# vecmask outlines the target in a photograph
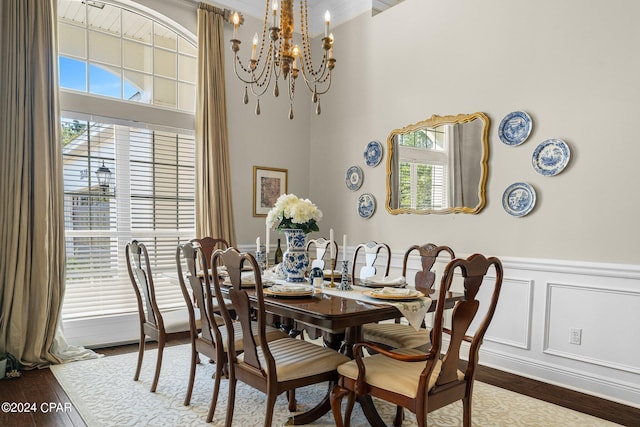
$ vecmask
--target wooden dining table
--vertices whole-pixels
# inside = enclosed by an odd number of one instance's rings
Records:
[[[311,296],[293,298],[265,296],[265,311],[282,319],[289,319],[295,321],[297,326],[307,326],[313,329],[323,331],[322,335],[326,345],[353,357],[352,348],[354,343],[361,341],[362,335],[362,325],[397,318],[401,316],[399,311],[395,306],[373,301],[369,302],[340,296],[334,293],[330,295],[320,291]],[[291,417],[286,424],[291,425],[309,424],[330,411],[329,393],[334,384],[329,384],[329,389],[326,396],[317,406],[306,412]],[[385,424],[381,419],[370,397],[365,396],[357,398],[367,419],[372,426],[384,426]],[[462,293],[448,293],[445,308],[452,308],[457,301],[463,298]],[[256,301],[255,289],[246,289],[251,301]],[[432,299],[428,312],[434,311],[438,301]]]

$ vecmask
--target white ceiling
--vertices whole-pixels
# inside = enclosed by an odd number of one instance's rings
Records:
[[[324,17],[325,11],[329,10],[331,15],[331,26],[337,26],[357,16],[367,12],[371,13],[372,9],[377,13],[404,0],[308,0],[309,16],[309,25],[312,35],[320,34],[324,28]],[[262,20],[264,17],[266,4],[265,0],[207,0],[220,6],[239,11],[245,14]],[[299,1],[294,1],[294,16],[297,18],[300,14],[296,12],[299,8]]]

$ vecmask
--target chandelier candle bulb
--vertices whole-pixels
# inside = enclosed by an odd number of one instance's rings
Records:
[[[295,45],[293,49],[293,69],[297,69],[297,58],[299,54],[299,49],[298,45]]]
[[[258,41],[258,35],[259,34],[255,33],[253,39],[252,51],[251,56],[251,60],[256,60],[256,53]]]
[[[275,28],[277,27],[277,18],[276,20],[278,6],[277,1],[278,0],[273,0],[272,5],[273,16],[272,17],[272,27]]]
[[[330,21],[330,12],[327,10],[325,13],[325,37],[328,37],[329,35]]]
[[[239,22],[239,16],[237,12],[234,12],[232,17],[233,27],[233,39],[236,40],[237,40],[237,33]]]
[[[256,252],[259,252],[260,250],[260,237],[257,237],[256,242]]]

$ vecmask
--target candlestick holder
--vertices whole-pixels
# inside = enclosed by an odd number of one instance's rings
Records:
[[[261,271],[261,273],[264,273],[267,267],[266,254],[264,251],[256,251],[255,253],[255,257],[259,267]]]
[[[349,261],[347,260],[343,260],[342,263],[342,271],[341,282],[339,286],[339,290],[349,291],[353,289],[350,283],[349,284],[348,271],[348,267]]]
[[[331,279],[330,283],[325,285],[325,287],[330,288],[336,288],[335,279],[334,269],[332,267],[331,272],[330,279]],[[330,260],[330,264],[328,265],[333,266],[335,263],[335,258],[331,258]]]

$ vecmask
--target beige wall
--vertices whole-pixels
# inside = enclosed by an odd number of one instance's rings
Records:
[[[243,104],[244,85],[235,77],[233,69],[233,53],[228,42],[231,38],[232,27],[228,23],[225,27],[225,58],[227,89],[228,123],[231,164],[231,175],[233,191],[233,206],[236,225],[236,238],[239,246],[252,243],[260,234],[264,242],[265,226],[264,217],[253,217],[253,165],[288,169],[288,190],[301,196],[308,197],[309,187],[309,126],[310,116],[308,112],[312,110],[309,93],[300,80],[294,104],[294,120],[288,120],[289,100],[285,86],[280,81],[280,96],[274,99],[271,88],[262,98],[260,116],[255,115],[256,98],[251,95],[248,106]],[[137,3],[164,14],[193,34],[197,35],[197,3],[184,0],[137,0]],[[240,54],[246,67],[251,51],[251,41],[254,33],[262,34],[262,22],[245,15],[245,24],[240,27],[238,35],[242,42]]]
[[[640,152],[633,125],[640,110],[640,88],[635,77],[640,75],[640,64],[634,43],[640,36],[635,20],[640,12],[640,3],[633,0],[619,0],[614,8],[606,0],[543,0],[534,2],[517,0],[408,0],[372,18],[368,13],[332,30],[336,38],[335,55],[337,60],[332,91],[322,98],[323,115],[315,116],[307,93],[299,86],[295,121],[287,120],[287,98],[264,97],[261,117],[254,116],[255,99],[248,106],[241,103],[243,87],[233,75],[230,48],[227,52],[228,106],[237,237],[239,245],[252,243],[257,235],[264,235],[263,219],[252,217],[252,165],[289,169],[289,191],[311,198],[325,212],[320,234],[327,235],[331,226],[338,236],[348,232],[350,245],[370,239],[389,242],[394,252],[402,252],[408,245],[430,241],[451,245],[461,256],[478,251],[499,256],[637,264],[640,257],[639,233],[634,218],[639,207],[635,186],[640,180],[636,165]],[[389,131],[437,114],[444,115],[482,111],[490,117],[490,170],[487,188],[488,203],[479,215],[390,215],[385,208],[386,151],[382,164],[375,168],[365,167],[362,153],[367,142],[375,139],[385,144]],[[563,138],[571,148],[571,163],[560,175],[547,178],[536,173],[531,166],[531,155],[537,144],[548,138]],[[527,181],[537,190],[537,207],[526,217],[514,218],[504,212],[501,202],[503,190],[514,181]],[[529,112],[534,123],[530,139],[519,147],[508,147],[499,141],[497,130],[501,118],[515,109]],[[195,33],[195,20],[186,1],[167,0],[153,5],[166,10],[186,28]],[[374,193],[379,209],[370,220],[362,220],[356,212],[356,200],[362,192]],[[365,177],[363,187],[355,193],[345,189],[344,173],[351,164],[363,167]],[[249,17],[240,34],[245,49],[261,23]],[[225,37],[230,38],[230,28],[226,28]]]
[[[460,255],[479,251],[499,256],[630,263],[638,263],[640,251],[636,221],[639,203],[635,186],[640,182],[637,161],[640,150],[634,130],[640,107],[640,86],[637,82],[640,65],[634,41],[640,40],[640,29],[636,24],[640,3],[630,0],[616,2],[615,6],[604,0],[529,1],[497,0],[409,0],[373,18],[365,15],[333,30],[336,38],[335,55],[338,59],[332,91],[323,101],[323,116],[311,119],[311,196],[326,213],[320,228],[334,227],[338,235],[348,231],[350,243],[371,239],[386,241],[398,252],[412,244],[430,241],[451,245]],[[366,142],[376,139],[384,143],[391,130],[436,114],[444,115],[482,111],[491,118],[490,141],[490,172],[487,189],[488,203],[479,215],[390,215],[385,209],[385,166],[365,167],[362,153]],[[547,178],[536,173],[531,166],[531,155],[537,144],[548,138],[563,138],[571,148],[571,163],[560,175]],[[524,218],[515,218],[505,213],[500,202],[505,188],[515,181],[527,181],[536,188],[538,199],[535,210]],[[500,120],[511,111],[523,109],[533,118],[533,130],[527,142],[515,148],[500,143],[497,131]],[[378,211],[369,221],[358,218],[355,200],[361,192],[372,192],[378,201]],[[365,178],[360,192],[349,192],[344,185],[344,172],[352,164],[363,166]]]

